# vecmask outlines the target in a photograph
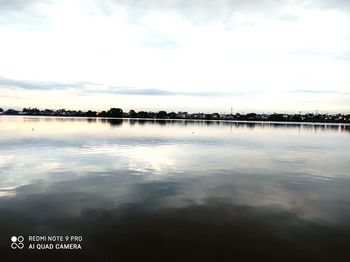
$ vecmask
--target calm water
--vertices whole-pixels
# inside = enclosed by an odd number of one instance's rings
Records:
[[[350,154],[350,126],[338,125],[326,125],[177,121],[149,121],[64,118],[8,117],[1,116],[0,121],[0,252],[5,261],[71,260],[80,261],[258,261],[265,259],[272,261],[350,261],[350,176],[349,172]],[[82,250],[11,250],[11,235],[21,235],[25,237],[36,235],[78,235],[83,237]]]

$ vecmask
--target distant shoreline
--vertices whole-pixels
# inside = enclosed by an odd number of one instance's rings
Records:
[[[172,112],[160,111],[156,112],[146,111],[138,111],[130,110],[128,113],[119,108],[111,108],[107,111],[103,111],[99,112],[90,110],[86,111],[76,110],[68,110],[64,109],[54,110],[50,109],[40,110],[37,108],[25,108],[21,111],[10,109],[5,111],[0,108],[0,115],[38,116],[57,117],[79,117],[92,118],[96,117],[103,118],[115,118],[148,119],[165,120],[163,119],[174,120],[224,120],[254,122],[252,121],[265,122],[296,122],[305,123],[303,122],[312,123],[350,123],[350,114],[347,115],[343,114],[317,114],[312,113],[298,114],[276,113],[268,114],[250,113],[244,114],[236,113],[232,113],[232,108],[230,114],[208,113],[190,113],[181,111],[177,112]]]
[[[183,119],[177,118],[143,118],[121,117],[101,117],[97,116],[93,117],[81,116],[61,116],[39,115],[25,115],[21,114],[13,115],[0,114],[0,116],[7,117],[24,117],[47,118],[55,118],[60,119],[58,118],[85,119],[120,120],[150,121],[186,121],[191,122],[189,121],[198,122],[216,122],[237,123],[241,123],[264,124],[285,124],[294,125],[292,124],[298,125],[302,124],[313,125],[315,124],[320,125],[340,125],[338,124],[349,126],[350,122],[342,122],[308,121],[291,121],[269,120],[246,120],[224,119],[206,119],[184,118]]]

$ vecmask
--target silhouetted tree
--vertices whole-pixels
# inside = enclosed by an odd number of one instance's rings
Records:
[[[129,113],[129,117],[132,118],[137,118],[138,116],[138,115],[134,110],[130,110]]]
[[[144,111],[140,111],[139,113],[138,111],[138,117],[141,118],[148,118],[149,117],[148,113]]]
[[[152,112],[148,112],[148,117],[151,118],[155,118],[156,117],[156,113]]]
[[[220,119],[220,114],[218,113],[212,113],[211,118],[214,119]]]
[[[2,107],[1,109],[0,107],[0,113],[4,112],[3,111]]]
[[[112,117],[120,118],[123,117],[123,110],[119,108],[112,108],[107,112],[107,116]]]
[[[208,120],[212,119],[211,114],[205,114],[205,119]]]
[[[86,112],[86,116],[89,117],[96,117],[97,113],[98,112],[89,110]]]
[[[106,111],[102,111],[99,113],[99,117],[107,117],[107,112]]]
[[[176,119],[177,118],[177,114],[174,112],[170,112],[169,114],[169,118],[172,119]]]
[[[256,113],[248,113],[246,116],[248,120],[252,120],[256,119],[257,115]]]
[[[40,110],[37,108],[23,108],[22,111],[23,112],[27,114],[33,115],[37,115],[40,114]]]
[[[156,116],[158,117],[156,118],[162,118],[160,119],[166,118],[167,114],[167,112],[165,111],[159,111]]]
[[[293,115],[292,117],[292,121],[298,121],[296,122],[302,121],[302,116],[300,115]]]
[[[7,115],[16,115],[20,112],[18,111],[13,109],[9,109],[4,113]]]
[[[275,113],[271,115],[268,117],[269,122],[270,121],[283,121],[285,120],[283,116],[283,114],[277,114]]]

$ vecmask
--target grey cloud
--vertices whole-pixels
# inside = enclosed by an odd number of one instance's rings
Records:
[[[39,1],[35,0],[0,0],[0,25],[4,25],[10,27],[19,25],[23,28],[30,30],[36,30],[39,28],[46,28],[50,25],[50,21],[49,17],[45,13],[45,8],[50,4],[54,2],[50,0],[43,0]]]
[[[345,95],[350,95],[350,92],[334,90],[322,90],[304,89],[297,89],[289,91],[289,93],[307,94],[328,94]]]
[[[96,90],[93,92],[100,92],[116,94],[129,95],[141,95],[160,96],[165,96],[174,95],[175,93],[166,90],[149,88],[143,89],[139,88],[117,87],[110,87],[106,90]]]
[[[244,96],[249,95],[256,94],[256,92],[234,92],[230,93],[218,92],[184,92],[170,91],[162,89],[150,88],[121,87],[115,86],[107,86],[105,85],[87,82],[59,83],[61,82],[48,82],[19,80],[7,79],[9,78],[0,77],[0,87],[5,86],[23,89],[26,90],[65,90],[72,89],[78,91],[83,94],[100,93],[109,94],[132,95],[159,96],[193,96],[204,97],[233,96]]]
[[[103,12],[108,15],[113,13],[113,11],[121,7],[127,10],[130,20],[134,22],[145,16],[158,12],[163,14],[172,15],[178,15],[183,17],[186,19],[199,23],[207,21],[224,21],[231,18],[232,13],[237,11],[239,12],[256,14],[269,15],[279,11],[284,6],[293,2],[289,0],[278,1],[268,0],[219,0],[215,1],[209,0],[194,0],[190,1],[186,0],[160,0],[156,1],[142,0],[109,0],[101,2],[96,0],[97,4]]]
[[[209,97],[232,96],[241,96],[248,95],[248,93],[246,92],[229,93],[219,92],[184,92],[170,91],[159,89],[143,89],[139,88],[117,87],[111,87],[107,90],[100,91],[98,90],[93,91],[96,92],[100,92],[117,94],[132,95],[139,95],[160,96],[188,96]]]
[[[201,0],[133,0],[92,0],[82,7],[87,10],[91,14],[101,12],[106,15],[111,15],[121,8],[126,11],[129,22],[141,25],[143,25],[143,18],[158,13],[165,15],[175,15],[183,18],[196,24],[200,24],[210,22],[222,22],[226,25],[228,30],[233,13],[236,12],[258,16],[266,16],[287,21],[293,22],[298,19],[298,15],[285,13],[286,6],[297,5],[303,8],[314,9],[333,9],[348,12],[350,8],[350,2],[347,0],[335,0],[331,1],[325,0],[311,0],[307,1],[287,0],[276,1],[274,0]],[[45,13],[46,8],[50,5],[54,9],[54,4],[59,2],[54,0],[43,0],[39,1],[33,0],[0,0],[0,23],[11,24],[19,23],[42,27],[45,23],[49,23],[50,19]]]
[[[31,12],[37,12],[42,7],[49,6],[47,5],[52,5],[57,1],[53,0],[4,0],[0,0],[0,14],[9,13]]]
[[[8,12],[13,11],[19,11],[27,9],[31,7],[37,3],[39,1],[31,0],[25,0],[27,1],[19,0],[0,0],[0,13]]]
[[[350,51],[345,51],[347,52],[338,52],[332,56],[334,57],[332,58],[336,59],[348,61],[350,61]]]
[[[176,48],[179,46],[178,42],[171,38],[159,33],[155,32],[154,32],[150,34],[149,38],[144,41],[143,44],[144,47],[153,48],[158,48],[171,49]]]
[[[146,16],[151,15],[155,13],[159,13],[167,15],[177,15],[196,23],[201,23],[209,21],[225,21],[230,19],[232,13],[236,11],[249,13],[270,15],[292,1],[288,0],[277,1],[269,0],[218,0],[214,1],[210,0],[151,0],[107,0],[103,1],[97,0],[92,0],[95,4],[90,6],[87,3],[84,7],[88,8],[90,13],[95,13],[99,10],[107,15],[111,15],[120,8],[126,9],[130,23],[142,23],[142,19]],[[33,0],[0,0],[0,22],[5,23],[14,23],[19,22],[26,23],[32,23],[39,19],[45,18],[45,13],[41,13],[45,10],[45,5],[51,5],[54,9],[54,4],[58,2],[54,0],[43,0],[39,1]]]
[[[64,89],[72,87],[74,88],[78,87],[83,88],[84,84],[82,82],[76,83],[67,83],[36,81],[16,80],[0,77],[0,85],[2,85],[20,88],[24,89],[39,90],[57,90]]]
[[[107,87],[100,88],[96,86],[97,88],[93,89],[89,89],[88,92],[93,93],[119,94],[120,95],[133,95],[156,96],[182,96],[205,97],[211,97],[234,96],[241,96],[252,95],[254,92],[236,92],[232,93],[218,92],[190,92],[174,91],[170,91],[162,89],[148,88],[123,87]],[[81,91],[86,91],[85,89]]]
[[[331,0],[333,1],[325,0],[315,0],[307,2],[307,7],[311,8],[326,9],[335,9],[340,11],[344,11],[348,12],[350,8],[350,1],[346,0]]]
[[[299,19],[297,9],[293,9],[295,13],[290,13],[288,7],[297,6],[302,9],[317,10],[321,10],[325,9],[334,10],[345,13],[349,16],[350,8],[350,1],[346,0],[310,0],[306,1],[290,0],[214,0],[158,0],[114,0],[96,1],[97,6],[107,15],[113,14],[115,10],[121,8],[125,9],[128,15],[129,22],[134,23],[142,24],[144,17],[157,13],[168,15],[175,15],[183,18],[196,24],[200,24],[210,22],[218,22],[226,24],[226,29],[230,29],[230,25],[232,16],[235,12],[255,16],[261,16],[289,22],[294,22]]]

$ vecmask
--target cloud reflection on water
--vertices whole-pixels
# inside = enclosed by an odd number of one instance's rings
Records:
[[[103,260],[135,258],[142,254],[155,259],[176,260],[196,257],[204,260],[223,259],[233,254],[238,258],[269,258],[282,261],[307,259],[311,261],[343,261],[349,254],[344,246],[350,239],[350,208],[349,179],[347,163],[350,149],[349,133],[340,126],[279,125],[243,123],[164,121],[160,123],[149,121],[139,122],[132,120],[111,125],[108,120],[29,118],[0,118],[1,143],[0,154],[0,235],[7,236],[13,232],[24,234],[70,233],[84,234],[88,248],[80,255],[87,260],[93,254]],[[0,249],[6,248],[7,242],[1,238]],[[32,259],[43,259],[34,254]]]

